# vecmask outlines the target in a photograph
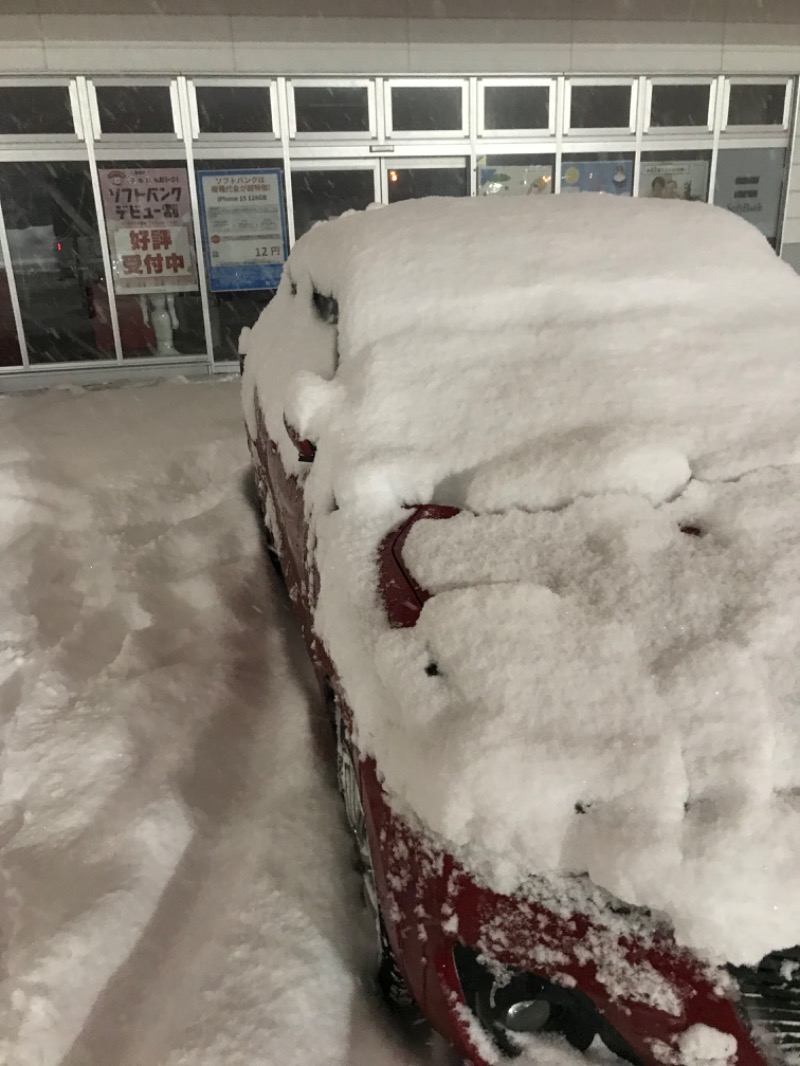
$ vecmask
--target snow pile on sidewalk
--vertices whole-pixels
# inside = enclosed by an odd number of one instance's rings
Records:
[[[266,561],[257,517],[247,498],[251,475],[238,399],[238,381],[92,390],[72,389],[0,398],[0,543],[4,555],[0,581],[0,875],[0,1060],[6,1066],[255,1066],[264,1062],[329,1066],[401,1066],[409,1060],[374,1016],[365,982],[370,928],[361,907],[349,840],[325,761],[312,743],[308,669],[287,605]]]
[[[751,226],[706,205],[586,196],[516,201],[424,201],[346,217],[315,229],[297,244],[280,291],[249,337],[244,400],[251,433],[257,392],[285,462],[304,482],[321,584],[317,619],[355,711],[361,747],[375,755],[394,805],[419,818],[481,876],[509,892],[536,868],[584,872],[625,899],[663,909],[687,944],[745,962],[800,939],[800,752],[800,494],[800,283]],[[418,531],[409,546],[409,561],[435,593],[414,630],[389,632],[379,599],[375,546],[404,516],[403,505],[430,501],[455,504],[470,514]],[[317,444],[317,458],[306,475],[282,426],[284,414]],[[338,328],[314,318],[313,290],[338,298]]]

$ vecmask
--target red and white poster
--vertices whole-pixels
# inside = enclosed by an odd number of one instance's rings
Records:
[[[181,292],[198,290],[191,206],[186,169],[179,167],[157,168],[100,168],[99,174],[116,291],[121,294],[139,294],[151,292]]]

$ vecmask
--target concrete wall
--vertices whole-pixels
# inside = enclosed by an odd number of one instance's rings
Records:
[[[35,72],[297,73],[358,72],[415,73],[477,72],[792,73],[800,68],[800,0],[59,0],[0,0],[0,72],[7,74]]]

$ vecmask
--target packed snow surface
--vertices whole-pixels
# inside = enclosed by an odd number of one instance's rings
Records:
[[[250,472],[236,381],[92,390],[73,388],[0,399],[0,722],[0,1062],[8,1066],[417,1066],[451,1061],[423,1039],[412,1045],[386,1023],[370,990],[371,939],[333,778],[330,754],[318,741],[328,735],[287,599],[266,561],[258,518],[249,500]]]
[[[320,589],[315,615],[356,715],[359,744],[375,756],[392,804],[421,823],[477,875],[502,891],[514,891],[532,871],[583,872],[618,896],[666,914],[683,943],[739,963],[800,941],[800,425],[800,282],[750,225],[708,205],[587,196],[525,200],[422,201],[349,216],[317,227],[297,243],[278,294],[248,338],[243,404],[252,435],[257,401],[288,469],[302,478]],[[376,552],[380,539],[406,516],[405,505],[432,501],[461,507],[459,518],[421,522],[408,538],[405,563],[432,595],[413,629],[390,629],[380,599]],[[299,465],[283,417],[318,445],[311,471]],[[313,291],[338,300],[338,325],[314,315]]]

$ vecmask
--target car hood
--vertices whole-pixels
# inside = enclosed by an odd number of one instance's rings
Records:
[[[730,482],[689,481],[676,500],[655,503],[641,496],[610,492],[577,499],[554,510],[459,515],[447,521],[419,520],[406,538],[402,560],[415,581],[431,594],[414,627],[389,631],[376,641],[378,669],[386,688],[402,694],[403,718],[395,752],[383,751],[388,780],[413,790],[415,814],[502,891],[511,891],[531,870],[583,873],[619,898],[667,914],[679,942],[718,953],[732,962],[754,962],[774,948],[797,942],[800,902],[795,887],[800,870],[800,654],[800,467],[759,470]]]

